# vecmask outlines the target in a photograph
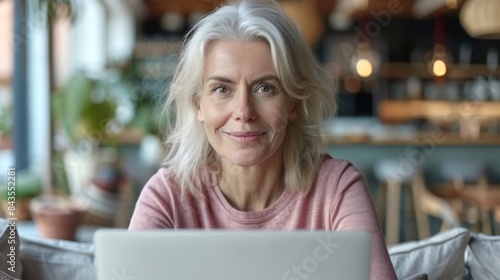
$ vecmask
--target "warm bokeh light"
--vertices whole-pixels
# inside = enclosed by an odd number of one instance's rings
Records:
[[[358,10],[366,10],[368,8],[369,2],[368,0],[355,0],[354,3],[355,1],[355,6],[356,6]]]
[[[448,8],[452,9],[456,9],[458,6],[458,0],[446,0],[446,4]]]
[[[356,66],[356,70],[359,76],[365,78],[371,76],[373,72],[373,67],[370,61],[366,59],[361,59],[357,61]]]
[[[434,62],[433,60],[432,70],[432,74],[438,77],[440,77],[444,76],[447,72],[447,68],[446,63],[442,60],[435,60]]]
[[[318,43],[321,39],[324,32],[324,24],[318,12],[315,1],[280,1],[281,4],[285,11],[293,20],[297,24],[301,30],[306,40],[310,45],[314,45]]]
[[[464,2],[460,9],[460,22],[468,34],[473,38],[494,39],[500,39],[500,1],[496,0],[469,0]]]
[[[351,93],[356,93],[360,91],[361,89],[361,83],[359,79],[354,75],[349,75],[345,77],[344,82],[344,86],[347,91]]]

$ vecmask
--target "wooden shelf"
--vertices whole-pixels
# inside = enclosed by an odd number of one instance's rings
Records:
[[[397,123],[408,122],[415,119],[444,120],[448,119],[453,116],[460,116],[465,118],[470,117],[478,117],[486,119],[491,118],[500,118],[500,102],[491,102],[463,101],[458,102],[442,101],[428,101],[418,100],[404,101],[384,100],[379,103],[378,108],[378,115],[382,122],[389,123]]]
[[[223,2],[223,0],[178,0],[160,1],[148,0],[146,3],[150,17],[157,18],[161,17],[166,12],[172,11],[175,12],[180,12],[184,14],[188,14],[192,12],[201,10],[207,12],[212,10]],[[374,12],[387,11],[392,8],[398,10],[398,13],[392,13],[391,16],[396,17],[411,18],[415,17],[413,10],[414,4],[410,1],[400,1],[396,3],[394,0],[379,0],[375,1],[367,1],[367,7],[361,10],[353,10],[351,16],[352,19],[362,18],[368,16],[372,17]],[[315,0],[315,4],[319,15],[327,17],[336,6],[336,2],[331,0]],[[442,9],[443,13],[449,11],[449,9]],[[294,0],[280,0],[280,2],[292,1]]]
[[[195,11],[202,11],[207,12],[211,11],[225,1],[221,0],[180,0],[158,1],[148,0],[146,3],[150,18],[160,18],[165,12],[179,12],[185,15],[187,15]],[[315,4],[318,12],[321,16],[328,16],[333,9],[335,4],[334,1],[328,0],[316,0]],[[359,12],[355,15],[351,16],[360,16],[366,14],[370,11],[377,10],[387,10],[390,0],[378,1],[370,1],[368,6],[364,12]],[[402,14],[409,15],[411,11],[412,3],[399,3],[403,9]]]
[[[415,145],[415,143],[419,143],[426,139],[429,139],[430,135],[423,133],[417,137],[409,139],[403,138],[395,139],[397,138],[374,139],[368,136],[364,137],[351,138],[349,137],[338,137],[331,135],[325,136],[326,145],[333,145],[337,146],[342,145],[360,145],[383,146],[400,146]],[[500,146],[500,136],[484,136],[475,140],[461,138],[456,135],[447,135],[443,137],[445,140],[441,142],[435,142],[436,146]]]
[[[380,74],[380,78],[393,79],[405,79],[411,76],[416,76],[420,78],[431,79],[436,78],[430,74],[427,67],[427,64],[423,63],[389,63],[381,65]],[[485,64],[479,64],[463,65],[455,64],[448,67],[448,73],[441,79],[473,79],[478,76],[487,77],[491,75],[495,77],[500,77],[500,69],[498,69],[492,73]]]
[[[443,81],[450,80],[471,80],[482,76],[483,78],[491,76],[498,78],[500,78],[500,67],[492,73],[485,64],[477,64],[465,65],[455,64],[449,66],[447,74],[443,77],[435,77],[429,73],[426,63],[404,63],[392,62],[390,63],[383,63],[380,67],[380,69],[377,74],[372,77],[372,79],[390,79],[405,80],[412,76],[415,76],[421,79],[428,80],[439,80]],[[332,76],[342,80],[347,76],[354,75],[351,69],[346,65],[342,65],[331,62],[325,65],[327,70]]]
[[[428,190],[432,193],[440,197],[447,199],[462,199],[462,200],[477,206],[485,207],[489,209],[494,209],[500,205],[500,185],[488,185],[488,189],[479,189],[476,187],[468,186],[461,190],[457,190],[451,186],[446,186],[431,188]]]

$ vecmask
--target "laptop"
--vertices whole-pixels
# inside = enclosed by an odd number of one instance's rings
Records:
[[[339,279],[364,280],[369,279],[371,246],[371,239],[369,233],[359,232],[293,231],[271,231],[197,230],[153,230],[128,232],[124,229],[101,229],[94,234],[97,280],[152,280],[161,279],[184,280],[264,280],[272,279],[287,280],[324,280]]]

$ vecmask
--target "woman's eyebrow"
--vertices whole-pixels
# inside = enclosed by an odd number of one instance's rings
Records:
[[[213,76],[208,77],[207,81],[212,80],[218,81],[221,82],[230,83],[234,83],[233,81],[225,77],[215,75]]]
[[[277,80],[275,81],[279,82],[281,81],[275,75],[269,74],[270,75],[265,75],[254,80],[253,83],[257,83],[272,80]],[[212,80],[220,82],[229,83],[235,84],[234,83],[236,82],[234,82],[230,79],[222,76],[214,75],[209,77],[208,77],[207,81]]]
[[[265,75],[259,78],[254,81],[256,83],[266,81],[273,80],[277,80],[275,81],[280,82],[280,80],[275,75],[269,74],[271,75]]]

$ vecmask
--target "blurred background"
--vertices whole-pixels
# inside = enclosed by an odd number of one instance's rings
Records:
[[[326,123],[325,137],[330,155],[352,161],[365,176],[389,244],[425,238],[445,228],[464,226],[478,232],[499,234],[500,203],[500,0],[281,0],[281,4],[299,26],[314,52],[339,86],[331,92],[338,94],[339,115]],[[166,121],[161,109],[183,37],[194,23],[221,3],[217,0],[0,0],[0,171],[2,216],[9,216],[8,170],[16,170],[15,213],[23,232],[67,239],[85,239],[85,230],[103,227],[127,227],[136,199],[147,180],[159,167],[164,154],[161,143],[165,136],[162,127]]]

